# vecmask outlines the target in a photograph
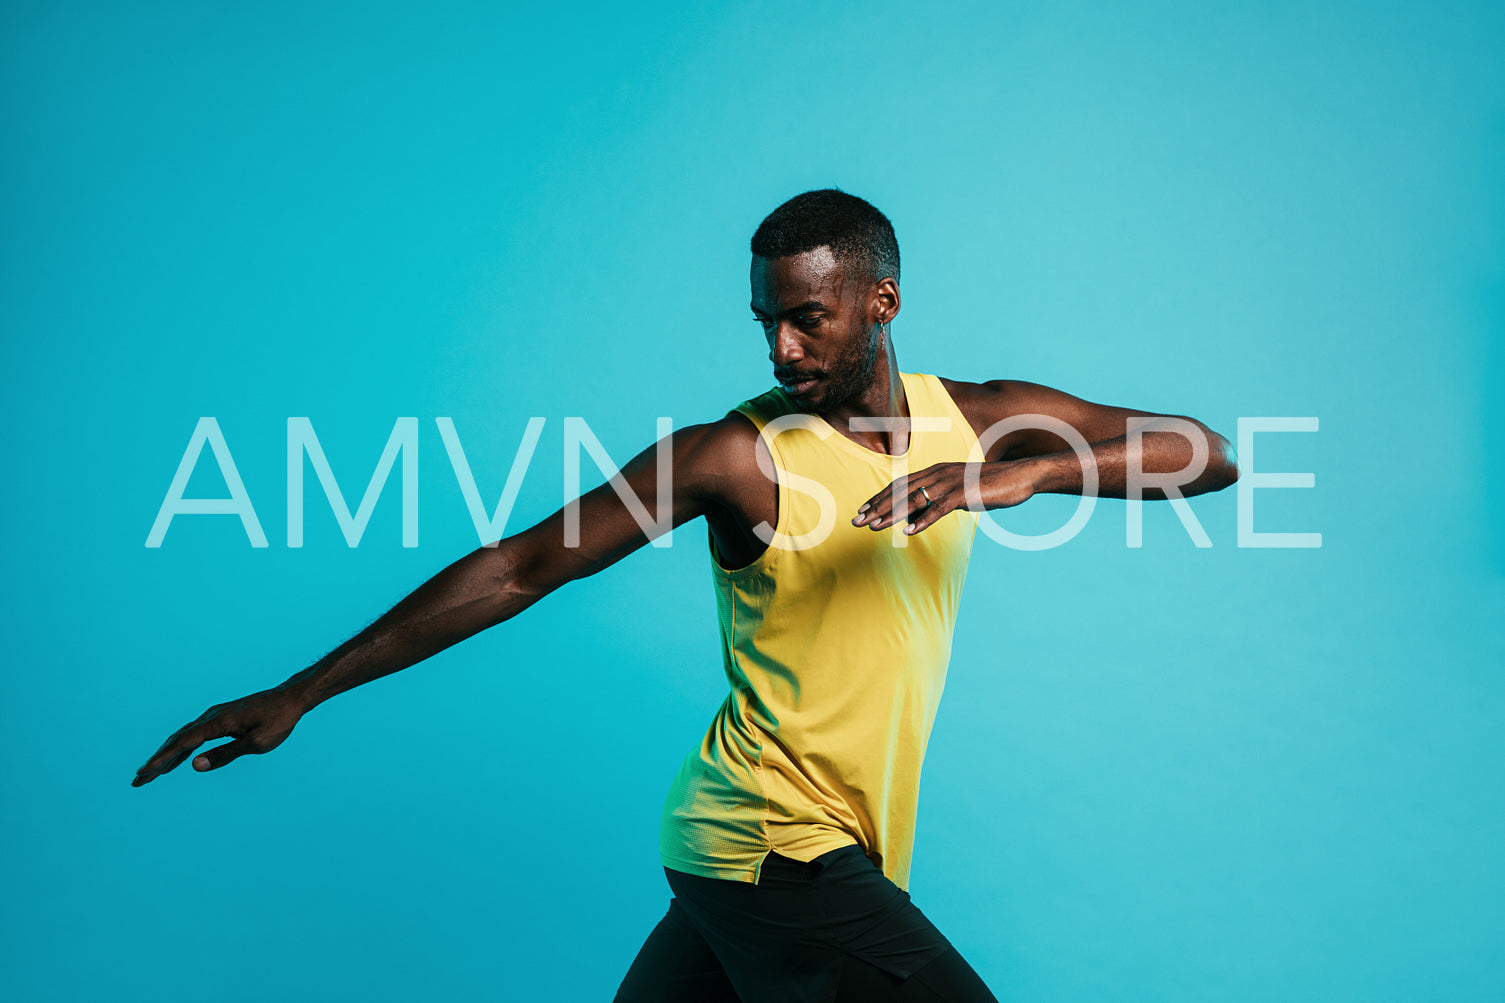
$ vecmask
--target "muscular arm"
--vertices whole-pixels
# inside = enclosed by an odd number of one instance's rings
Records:
[[[1000,508],[1019,504],[1038,493],[1083,494],[1083,465],[1068,439],[1050,426],[1062,422],[1084,440],[1096,463],[1098,496],[1126,498],[1129,486],[1130,422],[1142,427],[1140,470],[1144,475],[1174,475],[1193,467],[1198,447],[1204,452],[1205,466],[1172,488],[1184,497],[1222,489],[1237,481],[1237,456],[1228,440],[1194,418],[1091,403],[1061,391],[1025,381],[1000,380],[982,384],[942,381],[986,449],[983,461],[975,471],[980,498],[966,498],[966,463],[943,464],[912,474],[901,488],[897,507],[891,489],[867,501],[852,522],[882,530],[905,517],[905,501],[914,514],[908,531],[916,533],[956,508]],[[1146,483],[1141,487],[1143,499],[1162,500],[1170,496],[1162,488]],[[1003,432],[1003,421],[1018,426]]]
[[[524,531],[462,557],[428,580],[353,638],[275,687],[210,709],[170,737],[139,770],[131,786],[140,786],[177,767],[205,741],[232,736],[234,741],[210,749],[195,759],[195,769],[210,770],[247,753],[264,753],[279,745],[306,711],[337,694],[412,665],[516,615],[566,583],[601,571],[658,536],[662,527],[642,528],[609,481],[579,498],[579,546],[566,545],[566,509]],[[667,505],[670,525],[677,526],[722,506],[738,506],[746,493],[749,472],[757,473],[751,446],[757,435],[744,420],[727,420],[684,428],[644,451],[622,468],[619,481],[635,494],[651,518]],[[668,449],[673,462],[669,498],[658,496],[657,449]]]
[[[566,543],[566,508],[526,530],[464,556],[437,574],[351,640],[283,684],[297,691],[307,709],[353,687],[409,666],[516,615],[565,584],[605,569],[660,535],[658,526],[646,530],[640,524],[609,481],[578,499],[578,547]],[[693,426],[673,434],[638,455],[621,469],[620,480],[637,497],[649,516],[658,516],[660,503],[671,506],[670,524],[677,526],[706,513],[716,490],[704,457],[712,426]],[[668,449],[673,460],[670,498],[660,499],[657,488],[658,449]]]
[[[1200,474],[1177,488],[1184,497],[1222,489],[1237,480],[1236,456],[1229,441],[1194,418],[1091,403],[1056,389],[1022,381],[999,380],[983,384],[950,384],[966,403],[957,402],[980,436],[993,424],[1021,415],[1042,415],[1062,421],[1076,430],[1090,446],[1098,469],[1098,496],[1127,497],[1127,452],[1130,419],[1174,419],[1192,427],[1183,431],[1201,437],[1207,461]],[[1067,439],[1049,429],[1027,425],[998,439],[987,455],[987,460],[1026,463],[1032,474],[1036,492],[1080,494],[1082,487],[1081,464]],[[1184,433],[1168,430],[1156,431],[1152,421],[1142,434],[1143,452],[1141,471],[1147,474],[1169,474],[1187,469],[1193,462],[1194,446]],[[1163,500],[1168,496],[1158,487],[1146,487],[1142,495],[1147,499]]]

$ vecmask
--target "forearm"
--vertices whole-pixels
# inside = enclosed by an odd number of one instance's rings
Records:
[[[1082,494],[1084,489],[1082,464],[1075,451],[1067,450],[1014,461],[1026,467],[1035,493]],[[1202,427],[1206,449],[1206,464],[1197,476],[1174,488],[1184,497],[1223,489],[1236,481],[1238,474],[1235,453],[1223,436]],[[1183,435],[1166,431],[1146,431],[1139,437],[1143,447],[1139,471],[1145,475],[1173,474],[1190,468],[1194,460],[1194,445]],[[1095,443],[1090,447],[1097,471],[1096,495],[1102,497],[1127,498],[1129,485],[1129,437],[1125,435]],[[1168,496],[1164,490],[1141,482],[1141,498],[1148,500],[1165,500]]]
[[[545,593],[526,584],[526,557],[515,537],[492,548],[482,547],[454,562],[420,586],[372,624],[303,671],[292,676],[277,688],[291,692],[306,710],[342,692],[410,666],[521,612]]]

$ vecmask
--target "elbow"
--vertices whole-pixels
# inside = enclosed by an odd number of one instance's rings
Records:
[[[1215,477],[1213,490],[1222,490],[1234,484],[1239,479],[1240,473],[1236,451],[1227,439],[1216,433],[1209,432],[1209,442],[1210,450],[1209,465]]]
[[[516,556],[506,574],[497,581],[498,590],[512,601],[520,601],[527,605],[531,605],[558,585],[547,581],[547,566],[541,554],[531,550],[524,550]]]
[[[479,553],[483,555],[485,590],[502,610],[528,606],[548,590],[542,583],[542,557],[524,536],[520,535],[483,545]]]

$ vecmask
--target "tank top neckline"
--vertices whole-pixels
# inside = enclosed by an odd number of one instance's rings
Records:
[[[913,427],[909,431],[909,437],[905,451],[897,454],[889,454],[870,449],[856,442],[835,428],[820,415],[804,412],[812,421],[829,430],[831,438],[839,440],[841,446],[850,452],[874,462],[901,463],[910,460],[916,453],[915,440],[918,433]],[[899,373],[904,388],[906,400],[911,418],[915,412],[915,399],[914,384],[908,377],[912,374]],[[776,388],[781,396],[790,403],[792,412],[799,413],[797,408],[792,407],[792,402],[782,388]]]

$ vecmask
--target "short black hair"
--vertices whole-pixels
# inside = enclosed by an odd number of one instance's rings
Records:
[[[868,276],[874,283],[889,276],[898,284],[900,269],[899,249],[892,225],[882,212],[863,199],[836,189],[806,191],[783,203],[764,219],[751,239],[751,251],[756,256],[769,259],[799,254],[828,245],[843,268]]]

